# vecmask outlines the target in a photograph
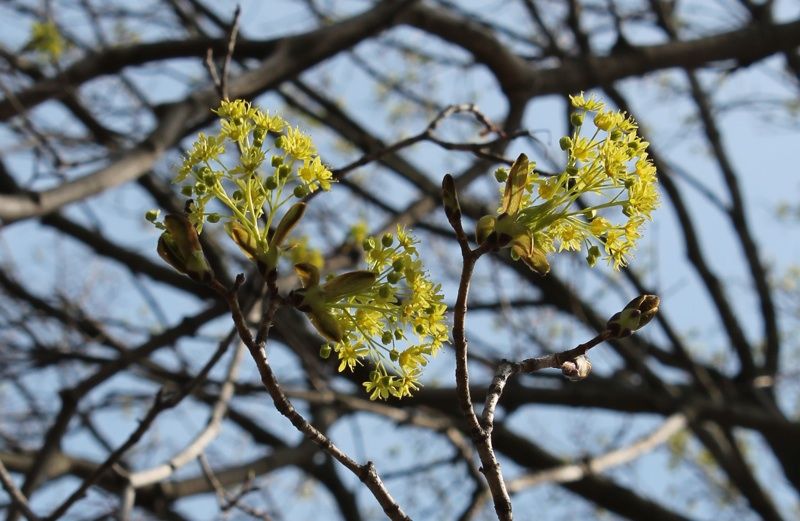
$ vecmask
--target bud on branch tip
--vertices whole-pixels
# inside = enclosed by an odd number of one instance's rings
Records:
[[[643,327],[652,320],[658,311],[660,302],[659,296],[654,295],[642,295],[630,301],[620,312],[613,315],[607,323],[606,328],[613,338],[621,338],[626,337]]]

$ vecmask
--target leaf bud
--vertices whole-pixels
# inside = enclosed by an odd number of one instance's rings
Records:
[[[622,338],[630,335],[650,322],[657,312],[659,307],[660,301],[659,297],[654,295],[641,295],[628,303],[623,310],[612,316],[607,323],[606,328],[614,338]]]
[[[572,381],[580,381],[588,377],[591,371],[592,365],[587,356],[585,355],[580,355],[573,359],[564,362],[561,367],[562,374]]]

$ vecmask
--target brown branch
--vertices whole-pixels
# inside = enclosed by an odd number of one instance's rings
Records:
[[[146,139],[123,153],[121,157],[95,172],[69,181],[50,189],[29,194],[6,195],[0,193],[0,219],[6,224],[35,216],[45,215],[67,204],[81,200],[141,176],[149,171],[166,150],[173,146],[196,126],[202,124],[209,118],[209,109],[216,101],[216,89],[200,88],[182,101],[162,106],[158,124]],[[403,0],[395,2],[385,2],[364,13],[329,26],[300,35],[282,39],[260,66],[237,77],[229,86],[231,97],[249,97],[280,84],[284,80],[330,57],[392,24],[397,14],[415,1]],[[57,85],[57,91],[62,92],[66,83],[63,79]],[[0,102],[0,120],[4,113],[4,102]],[[12,107],[8,116],[16,113]]]
[[[215,280],[210,284],[228,303],[234,323],[241,339],[249,351],[256,364],[262,383],[270,395],[277,410],[291,422],[293,426],[354,474],[372,493],[388,517],[394,521],[411,521],[387,490],[371,461],[363,465],[358,464],[338,447],[323,433],[307,421],[294,407],[280,386],[268,360],[265,345],[275,315],[281,303],[275,282],[268,282],[270,301],[262,322],[264,326],[263,342],[259,344],[253,337],[247,325],[239,304],[236,290],[245,281],[241,273],[236,279],[233,289],[229,291]]]
[[[112,468],[121,457],[143,437],[159,414],[178,405],[186,396],[194,391],[220,359],[225,352],[235,333],[231,332],[219,345],[217,349],[205,365],[194,378],[180,387],[176,392],[168,393],[161,389],[154,398],[153,404],[144,416],[139,425],[123,444],[110,454],[103,463],[98,466],[90,476],[86,478],[83,482],[47,519],[54,521],[60,519],[70,508],[76,502],[83,497],[87,490],[107,471]]]
[[[7,470],[1,459],[0,460],[0,482],[10,497],[12,502],[22,513],[29,521],[37,521],[40,519],[31,509],[25,496],[15,484],[12,477]]]

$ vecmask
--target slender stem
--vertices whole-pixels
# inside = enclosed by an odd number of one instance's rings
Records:
[[[210,285],[227,301],[234,323],[241,339],[249,351],[256,364],[262,383],[270,395],[277,410],[289,420],[293,426],[354,474],[372,493],[388,518],[394,521],[411,521],[390,494],[370,461],[363,465],[358,464],[337,446],[322,432],[305,419],[294,407],[281,387],[270,365],[265,348],[267,338],[276,313],[282,303],[275,278],[271,276],[267,277],[269,305],[262,319],[258,336],[261,342],[257,342],[253,337],[246,323],[245,317],[240,308],[236,291],[245,280],[241,273],[236,279],[233,289],[229,291],[222,284],[215,280]]]

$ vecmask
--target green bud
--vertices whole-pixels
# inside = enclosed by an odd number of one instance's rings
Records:
[[[207,192],[207,188],[206,185],[200,183],[196,183],[194,186],[194,193],[198,194],[199,195],[205,194]]]
[[[584,114],[583,112],[577,111],[578,112],[573,112],[570,116],[570,124],[576,127],[581,126],[584,120]]]
[[[193,186],[191,185],[186,185],[181,188],[181,194],[187,197],[191,197],[193,194]]]
[[[618,129],[616,129],[611,132],[609,136],[612,141],[617,141],[621,139],[623,135],[623,133]]]
[[[401,278],[401,274],[400,273],[395,271],[396,272],[389,273],[387,276],[387,280],[390,284],[394,284],[398,282]]]
[[[220,214],[216,213],[212,213],[207,216],[207,221],[210,223],[215,223],[219,222],[221,218]]]
[[[505,182],[508,178],[508,170],[505,168],[501,167],[496,170],[495,171],[494,176],[497,181],[501,183]]]
[[[396,363],[399,358],[399,352],[395,349],[393,348],[390,352],[389,354],[392,361]]]
[[[270,176],[265,179],[264,185],[267,190],[274,190],[277,188],[278,184],[277,180],[276,180],[275,176]]]
[[[387,345],[391,343],[393,339],[393,337],[392,333],[388,331],[384,331],[381,338],[381,342],[385,345]]]
[[[238,201],[242,200],[243,198],[243,194],[241,190],[235,190],[232,195],[232,199]]]
[[[271,165],[276,168],[283,164],[283,156],[273,155],[271,158]]]
[[[387,233],[382,236],[381,241],[382,245],[387,248],[391,246],[393,242],[393,236],[391,233]]]
[[[291,171],[291,167],[287,165],[280,165],[277,170],[277,174],[278,178],[282,180],[287,178],[290,175]]]
[[[397,259],[393,262],[392,267],[395,272],[400,272],[404,269],[405,265],[404,259],[400,258],[398,259]]]
[[[599,248],[595,245],[590,247],[586,258],[587,262],[590,267],[594,267],[597,261],[600,256],[600,252]]]
[[[615,338],[622,338],[630,335],[650,322],[657,312],[659,307],[660,301],[659,297],[654,295],[641,295],[628,303],[623,310],[612,316],[607,323],[606,328]]]
[[[328,359],[331,355],[332,349],[330,345],[326,343],[321,346],[319,356],[324,359]]]
[[[566,151],[570,149],[572,145],[572,141],[570,137],[568,136],[564,136],[559,140],[559,144],[560,148],[564,151]]]
[[[293,191],[293,195],[298,198],[302,198],[308,195],[308,190],[306,186],[304,185],[296,185]]]
[[[565,172],[570,176],[576,176],[579,170],[576,166],[572,165],[566,167]]]
[[[280,136],[275,139],[275,145],[279,148],[283,148],[285,138],[284,136]]]
[[[366,252],[370,251],[375,248],[375,243],[374,239],[370,237],[370,238],[365,239],[362,243],[362,247]]]
[[[415,326],[415,330],[417,334],[422,335],[425,333],[425,327],[421,324],[419,324]]]
[[[389,287],[385,285],[381,285],[378,291],[379,296],[384,299],[389,297],[391,293],[391,291]]]
[[[394,336],[396,340],[401,340],[405,338],[405,336],[402,330],[400,329],[398,329],[394,331]]]
[[[160,213],[160,210],[156,209],[152,209],[148,211],[147,211],[145,215],[146,220],[150,222],[155,222],[158,217]]]
[[[262,128],[258,128],[253,131],[254,145],[257,147],[262,147],[264,139],[266,135],[266,131]]]

